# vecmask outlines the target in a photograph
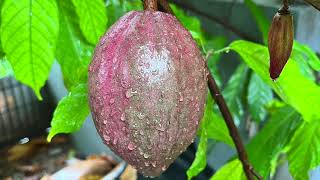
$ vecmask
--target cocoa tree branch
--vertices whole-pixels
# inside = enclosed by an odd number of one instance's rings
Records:
[[[246,40],[254,42],[258,42],[255,38],[241,31],[235,27],[225,21],[220,19],[217,17],[210,15],[207,14],[195,8],[185,4],[183,4],[180,2],[176,0],[172,0],[175,4],[187,10],[189,10],[212,21],[213,21],[222,26],[226,29],[232,32],[236,35]]]
[[[303,0],[306,2],[311,5],[319,11],[320,11],[320,0]]]
[[[234,123],[233,118],[224,98],[221,93],[217,84],[209,69],[208,70],[208,85],[210,92],[218,106],[224,119],[229,131],[229,133],[232,138],[237,150],[239,159],[243,165],[243,169],[248,180],[254,180],[253,176],[254,176],[259,179],[262,179],[254,170],[250,163],[249,162],[245,148],[238,131],[237,128]],[[172,11],[173,10],[168,10],[168,6],[171,9],[166,0],[158,0],[158,1],[162,7],[167,13],[171,13],[172,15]]]

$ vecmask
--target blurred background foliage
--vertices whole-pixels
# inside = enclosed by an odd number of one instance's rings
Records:
[[[207,59],[210,70],[217,80],[237,125],[244,121],[249,121],[258,127],[257,131],[247,137],[248,141],[246,146],[250,161],[258,172],[266,179],[273,175],[278,164],[284,160],[288,160],[290,173],[296,179],[308,179],[308,171],[320,165],[320,88],[316,78],[320,68],[320,61],[315,52],[305,45],[295,41],[291,58],[277,81],[272,81],[269,77],[268,51],[266,45],[270,21],[263,13],[255,3],[250,0],[244,0],[245,4],[253,17],[262,35],[261,44],[242,40],[237,40],[228,45],[226,37],[222,36],[214,36],[204,31],[200,21],[197,17],[191,16],[175,4],[170,4],[176,16],[189,31],[197,42],[204,56],[209,52],[214,53]],[[55,111],[48,140],[58,133],[71,133],[80,129],[84,120],[90,113],[87,97],[87,71],[95,45],[106,30],[128,11],[143,10],[141,0],[107,0],[106,4],[101,0],[23,0],[19,1],[11,0],[0,0],[1,14],[0,77],[13,76],[18,80],[33,89],[38,98],[41,99],[40,91],[48,78],[52,63],[57,60],[62,70],[65,85],[70,93],[60,101]],[[209,139],[225,143],[234,148],[226,126],[211,96],[208,95],[207,104],[198,134],[199,139],[196,157],[192,165],[186,173],[189,179],[198,175],[207,165],[207,152]],[[212,179],[245,179],[240,161],[234,157],[213,175]],[[236,70],[227,81],[222,81],[219,63],[223,54],[230,52],[237,54],[241,58]]]

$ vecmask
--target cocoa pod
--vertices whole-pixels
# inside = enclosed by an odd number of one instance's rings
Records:
[[[281,73],[291,54],[293,43],[294,37],[293,22],[293,18],[289,11],[289,10],[280,9],[276,14],[273,19],[269,32],[268,41],[268,47],[270,58],[270,67],[269,71],[270,73],[270,77],[274,80],[278,78]]]
[[[134,11],[128,13],[115,23],[101,39],[95,50],[94,56],[89,68],[89,97],[92,114],[97,130],[103,140],[113,151],[146,176],[157,176],[167,169],[170,164],[190,145],[195,137],[199,122],[202,117],[207,91],[207,73],[205,62],[197,45],[190,34],[173,15],[160,12],[145,11],[141,12]]]

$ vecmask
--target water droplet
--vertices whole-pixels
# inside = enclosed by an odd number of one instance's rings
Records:
[[[135,149],[135,145],[131,142],[129,142],[128,147],[129,150],[131,151]]]
[[[159,74],[158,70],[154,70],[153,72],[152,70],[152,75],[154,75],[154,76]]]
[[[110,104],[110,105],[115,103],[115,99],[113,98],[111,98],[109,102]]]
[[[103,136],[105,141],[108,142],[112,139],[109,138],[111,137],[105,134]]]
[[[139,131],[140,135],[144,135],[144,134],[143,130],[141,130]]]
[[[164,171],[166,170],[166,166],[164,166],[166,165],[162,166],[161,170],[162,168],[162,171]]]
[[[112,117],[117,113],[119,112],[115,109],[112,109],[111,112],[110,116]]]
[[[116,137],[113,141],[113,144],[116,145],[118,141],[118,139]]]
[[[146,159],[150,157],[150,155],[146,153],[145,153],[144,152],[143,157]]]
[[[125,121],[125,113],[122,113],[121,117],[120,118],[121,121]]]
[[[125,94],[126,98],[129,98],[135,95],[136,93],[137,95],[137,91],[133,91],[132,87],[131,89],[130,87],[126,92]]]
[[[141,120],[146,116],[144,114],[140,112],[140,113],[137,114],[137,117]]]
[[[184,99],[183,96],[181,92],[179,92],[179,100],[181,103]]]
[[[152,166],[155,167],[156,167],[156,161],[154,161],[153,163],[152,161]]]
[[[160,124],[159,123],[159,127],[155,128],[158,130],[162,132],[166,131],[165,130],[165,128]]]

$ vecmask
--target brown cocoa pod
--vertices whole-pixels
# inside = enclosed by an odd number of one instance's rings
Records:
[[[270,66],[269,70],[270,76],[273,80],[277,79],[281,73],[291,54],[293,44],[294,36],[293,18],[289,10],[283,8],[278,11],[274,17],[269,31],[268,42],[268,47],[270,58]]]
[[[140,12],[134,11],[128,13],[115,23],[101,39],[95,50],[94,56],[89,68],[89,97],[92,114],[97,130],[104,142],[118,155],[146,176],[157,176],[167,169],[170,164],[190,145],[195,137],[199,122],[202,117],[207,91],[207,73],[205,62],[197,45],[190,34],[175,17],[167,13],[146,11]]]

